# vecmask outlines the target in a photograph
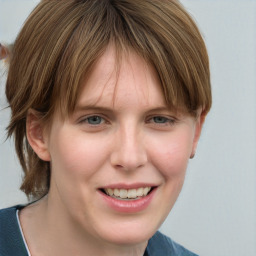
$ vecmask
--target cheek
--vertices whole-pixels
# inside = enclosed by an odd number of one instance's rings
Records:
[[[106,151],[101,143],[97,142],[95,139],[91,140],[88,138],[84,138],[76,136],[59,136],[61,137],[55,140],[55,144],[52,148],[51,154],[52,162],[52,170],[56,172],[61,171],[61,175],[65,174],[73,177],[77,176],[78,178],[82,176],[89,176],[93,174],[106,159]]]
[[[151,151],[151,157],[158,170],[161,172],[164,177],[169,178],[180,178],[184,177],[188,162],[192,146],[192,141],[190,134],[179,134],[168,137],[164,140],[164,144],[160,144],[152,146],[153,151]]]

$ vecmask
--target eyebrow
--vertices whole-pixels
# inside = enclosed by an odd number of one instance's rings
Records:
[[[73,112],[78,112],[92,110],[97,111],[101,112],[99,111],[109,112],[113,112],[113,109],[108,107],[93,105],[79,105],[75,107],[75,111]]]
[[[118,112],[118,109],[111,108],[104,106],[97,105],[91,104],[87,105],[79,105],[75,107],[75,111],[74,112],[90,111],[107,112],[109,113]],[[174,108],[173,110],[169,108],[166,106],[161,105],[151,108],[145,109],[145,112],[149,112],[147,113],[154,112],[161,112],[165,111],[172,112],[176,112],[176,110]]]

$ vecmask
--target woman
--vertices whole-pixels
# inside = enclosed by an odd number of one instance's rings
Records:
[[[182,187],[189,158],[193,158],[204,120],[211,106],[211,96],[209,66],[206,48],[196,25],[177,0],[150,0],[144,1],[124,0],[70,0],[64,1],[44,0],[39,3],[26,22],[14,44],[6,86],[6,95],[13,114],[7,131],[9,136],[14,136],[16,148],[24,173],[24,180],[21,188],[32,201],[29,205],[13,207],[0,211],[0,238],[0,255],[112,255],[195,255],[157,231],[174,205]]]

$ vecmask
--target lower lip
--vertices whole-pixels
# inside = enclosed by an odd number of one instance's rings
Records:
[[[109,207],[115,211],[125,213],[136,213],[145,210],[150,204],[156,192],[157,188],[154,188],[148,195],[139,199],[135,200],[120,200],[107,195],[101,191],[99,191],[104,200],[108,205]]]

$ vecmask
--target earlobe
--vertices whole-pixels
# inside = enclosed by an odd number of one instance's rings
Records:
[[[34,151],[40,159],[46,161],[50,161],[50,156],[47,143],[46,136],[44,132],[43,125],[40,119],[40,113],[34,110],[30,109],[27,114],[26,127],[27,138],[30,145]]]
[[[194,157],[196,153],[197,146],[201,133],[202,129],[205,119],[205,114],[199,113],[201,114],[197,117],[195,130],[193,142],[192,153],[191,151],[190,159],[194,158]]]

